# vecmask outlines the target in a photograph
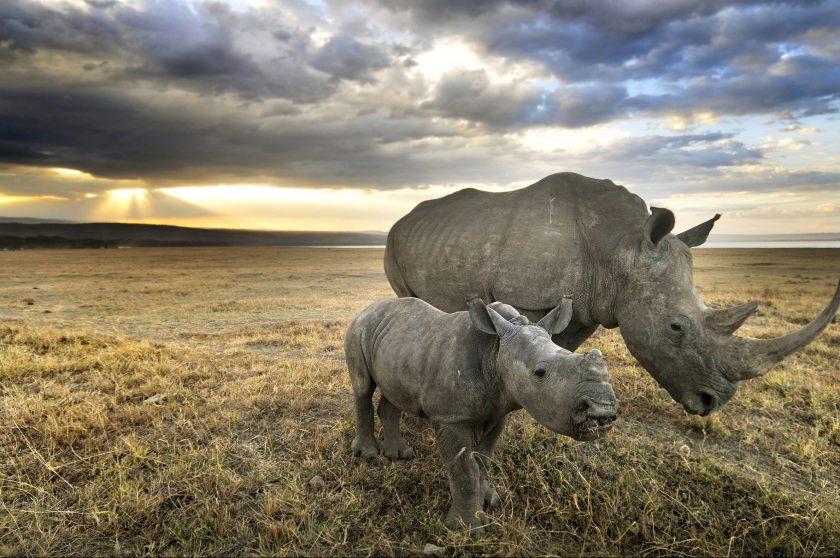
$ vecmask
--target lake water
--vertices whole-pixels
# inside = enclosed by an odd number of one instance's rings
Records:
[[[711,241],[702,245],[702,248],[760,248],[840,248],[840,240],[820,241],[822,240],[805,240],[803,241],[742,241],[720,242]],[[318,248],[341,249],[349,248],[384,249],[386,245],[334,246],[299,246],[305,248]]]
[[[704,244],[702,248],[840,248],[840,240],[821,241],[819,240],[805,240],[801,241],[743,241],[721,242],[710,241]]]

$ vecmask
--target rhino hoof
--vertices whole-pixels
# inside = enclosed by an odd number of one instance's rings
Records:
[[[451,510],[444,521],[445,526],[451,530],[467,530],[470,536],[477,537],[484,535],[485,531],[485,527],[489,522],[489,518],[483,511],[479,511],[474,514],[468,514],[462,515],[454,513]]]
[[[392,461],[400,459],[403,460],[409,460],[415,458],[415,453],[413,449],[407,445],[403,444],[403,446],[399,448],[387,448],[383,450],[383,455]]]
[[[379,455],[379,450],[375,443],[368,442],[366,443],[354,439],[350,446],[354,457],[359,457],[366,460],[373,459]]]

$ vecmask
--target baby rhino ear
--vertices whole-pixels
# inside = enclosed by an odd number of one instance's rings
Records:
[[[560,305],[551,311],[536,324],[541,327],[551,334],[558,334],[566,328],[571,321],[573,312],[572,307],[572,299],[568,297],[564,297]]]
[[[475,298],[467,301],[470,318],[474,326],[481,331],[493,335],[497,335],[503,338],[512,334],[516,327],[495,311],[484,304],[483,300],[479,298]]]

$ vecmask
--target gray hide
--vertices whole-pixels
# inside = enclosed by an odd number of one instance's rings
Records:
[[[619,327],[630,352],[689,413],[705,415],[716,410],[733,396],[739,381],[762,375],[786,356],[810,342],[830,323],[840,305],[840,285],[822,314],[799,331],[779,338],[758,340],[732,335],[756,308],[755,302],[723,310],[708,309],[694,292],[690,247],[704,243],[717,217],[677,235],[673,235],[674,215],[666,209],[652,208],[650,213],[642,199],[608,180],[597,180],[569,172],[550,176],[524,189],[494,194],[469,188],[439,199],[421,203],[392,227],[387,240],[384,269],[397,296],[416,296],[445,311],[463,310],[465,297],[479,296],[487,300],[504,300],[532,319],[538,319],[569,293],[574,299],[574,316],[567,330],[554,338],[556,343],[573,351],[601,325],[608,328]]]
[[[600,351],[594,350],[584,355],[572,353],[553,344],[550,334],[562,332],[571,316],[571,302],[567,299],[534,326],[509,306],[498,303],[486,307],[479,299],[469,302],[469,311],[447,314],[416,298],[386,299],[372,304],[352,321],[345,337],[345,353],[355,397],[356,435],[351,446],[354,454],[368,459],[379,454],[379,445],[374,436],[372,396],[377,386],[382,394],[378,408],[384,434],[382,453],[390,459],[411,459],[415,453],[401,437],[399,425],[402,410],[431,420],[437,434],[437,448],[449,474],[452,505],[444,521],[451,529],[462,524],[479,532],[486,521],[481,504],[494,508],[501,504],[497,493],[486,482],[486,469],[508,413],[524,407],[536,420],[551,430],[583,441],[600,437],[611,427],[618,407]]]

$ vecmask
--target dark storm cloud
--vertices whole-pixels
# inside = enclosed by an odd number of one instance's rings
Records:
[[[382,188],[465,181],[505,184],[565,169],[643,175],[642,166],[711,174],[734,166],[760,163],[767,154],[727,133],[642,137],[583,154],[536,152],[522,145],[516,135],[533,127],[581,128],[635,117],[688,116],[704,110],[718,114],[777,114],[789,119],[835,111],[840,82],[836,37],[840,22],[840,1],[794,3],[675,0],[658,2],[588,1],[449,1],[361,3],[335,0],[328,5],[291,0],[261,8],[212,2],[149,0],[130,4],[97,0],[81,4],[7,0],[0,8],[0,130],[0,162],[9,165],[74,168],[108,179],[142,179],[154,184],[262,181],[295,185],[347,185]],[[454,39],[476,46],[487,67],[467,70],[453,64],[439,79],[416,69],[424,51],[440,39]],[[4,180],[0,192],[11,193],[35,186]],[[108,189],[107,181],[90,187]]]
[[[460,138],[451,129],[422,118],[391,118],[375,114],[347,119],[326,118],[307,121],[283,121],[275,126],[243,116],[228,107],[217,104],[216,111],[190,106],[190,102],[156,107],[144,106],[137,98],[120,92],[84,91],[65,92],[0,85],[0,163],[73,168],[107,179],[145,179],[155,185],[255,181],[270,181],[300,185],[348,185],[377,188],[391,188],[451,180],[467,180],[488,171],[486,156],[498,157],[501,166],[516,161],[517,147],[496,139],[480,140]],[[114,188],[107,181],[94,185],[78,184],[85,191]],[[7,194],[27,192],[16,191],[13,183],[5,182],[1,191]],[[421,149],[424,140],[435,137],[439,147]],[[497,172],[498,179],[517,180],[522,176]],[[475,153],[468,148],[477,145]]]
[[[203,94],[235,93],[244,99],[285,98],[304,103],[321,101],[336,92],[330,73],[326,74],[311,65],[311,59],[318,54],[310,39],[311,29],[284,25],[283,12],[263,13],[236,13],[224,4],[208,2],[194,6],[175,0],[150,0],[141,10],[118,4],[89,10],[68,5],[52,8],[31,2],[13,0],[0,7],[0,60],[17,58],[19,64],[26,64],[20,58],[40,52],[89,56],[103,68],[106,80],[128,82],[145,80],[163,87],[177,86]],[[244,44],[257,39],[258,48],[249,50]],[[98,66],[89,61],[83,68],[93,70]],[[382,68],[385,64],[379,58],[375,64]]]

